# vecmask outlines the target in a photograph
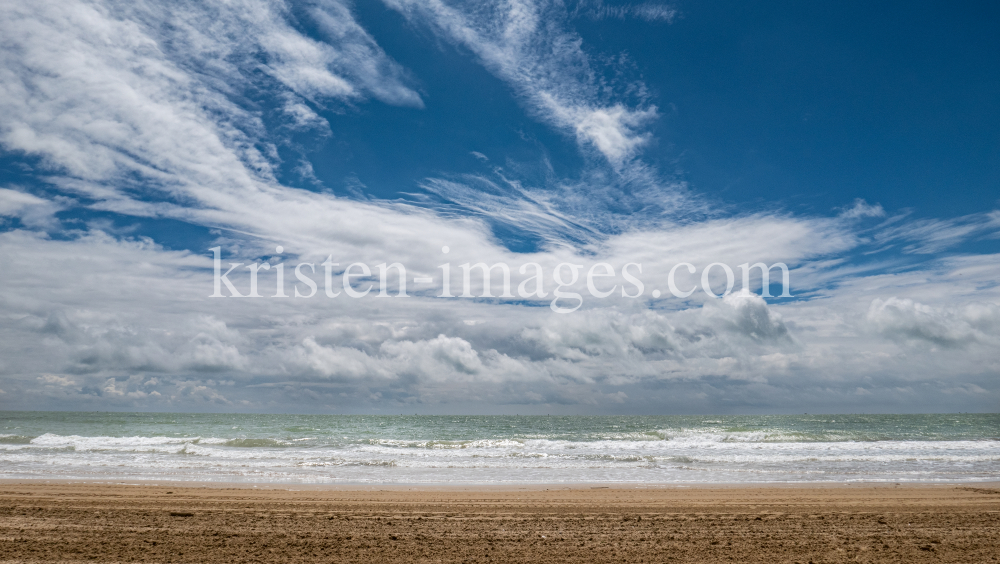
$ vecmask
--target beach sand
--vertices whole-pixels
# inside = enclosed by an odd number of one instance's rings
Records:
[[[677,562],[801,563],[862,562],[1000,562],[1000,485],[831,485],[757,487],[595,486],[467,487],[328,487],[272,486],[265,488],[177,485],[118,485],[106,483],[0,483],[0,562],[335,562],[392,563],[413,562]]]

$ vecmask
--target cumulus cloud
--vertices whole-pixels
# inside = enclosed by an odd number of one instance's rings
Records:
[[[789,337],[789,332],[782,320],[781,316],[773,311],[760,296],[745,291],[726,295],[721,301],[707,301],[705,307],[713,306],[709,311],[709,319],[717,320],[722,329],[759,343],[775,343],[787,341]]]
[[[579,315],[557,317],[541,320],[519,332],[515,351],[535,360],[558,359],[581,363],[596,360],[602,366],[607,362],[631,361],[635,363],[635,371],[619,367],[619,377],[637,378],[646,377],[644,362],[666,359],[722,358],[770,353],[794,345],[780,315],[773,311],[759,296],[731,294],[723,299],[706,303],[700,308],[668,313],[660,313],[648,310],[632,313],[603,309],[584,312]]]
[[[962,348],[973,343],[987,343],[995,345],[1000,343],[1000,306],[989,303],[970,303],[959,308],[933,307],[905,298],[891,297],[885,300],[877,299],[873,300],[866,315],[866,320],[875,331],[892,339],[907,342],[927,343],[948,348]]]
[[[20,276],[8,277],[0,323],[4,390],[36,405],[110,405],[282,409],[322,404],[348,410],[366,406],[421,405],[425,408],[480,401],[496,405],[544,404],[637,406],[657,398],[668,403],[682,393],[716,402],[740,389],[745,401],[763,405],[807,396],[821,402],[856,396],[856,389],[908,388],[928,402],[934,390],[974,385],[994,395],[989,379],[997,370],[998,295],[975,290],[996,273],[978,261],[951,262],[934,271],[851,279],[842,291],[823,290],[816,300],[775,305],[736,291],[721,299],[705,299],[685,307],[671,299],[671,309],[650,309],[650,303],[618,299],[563,316],[540,307],[416,296],[387,303],[379,299],[249,300],[211,299],[210,257],[163,249],[150,242],[121,240],[93,233],[76,239],[51,240],[38,233],[15,231],[2,234],[0,260]],[[949,286],[949,306],[927,298]],[[31,263],[60,266],[32,271]],[[956,382],[941,374],[967,374]],[[911,346],[920,342],[932,343],[934,349]],[[747,386],[764,386],[752,394]]]

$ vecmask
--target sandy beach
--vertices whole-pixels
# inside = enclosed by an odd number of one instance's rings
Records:
[[[126,485],[103,483],[0,483],[0,562],[607,562],[901,562],[1000,562],[1000,484],[952,485],[831,485],[752,487],[601,486],[473,487],[227,487],[216,485]]]

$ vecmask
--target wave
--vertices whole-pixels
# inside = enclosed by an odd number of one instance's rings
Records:
[[[283,482],[478,483],[495,482],[541,483],[584,481],[629,482],[871,480],[998,480],[1000,464],[999,416],[852,416],[574,417],[430,417],[185,415],[125,414],[27,416],[7,414],[0,438],[0,478],[60,477]],[[130,436],[113,436],[126,429]]]
[[[391,439],[369,439],[366,444],[402,448],[413,448],[438,450],[489,448],[516,448],[524,445],[525,441],[521,439],[481,439],[459,440],[413,440]]]
[[[29,444],[36,437],[30,436],[19,435],[11,434],[2,434],[0,437],[0,444]]]
[[[292,446],[293,442],[268,438],[236,438],[227,440],[222,444],[229,447],[250,448],[279,448]]]
[[[45,434],[34,436],[9,434],[0,436],[0,448],[5,450],[26,448],[57,449],[81,452],[116,452],[198,454],[241,458],[258,456],[252,453],[279,449],[285,451],[308,451],[318,455],[325,452],[358,451],[384,454],[394,458],[411,456],[423,452],[430,456],[475,456],[480,457],[573,455],[642,456],[738,453],[747,449],[766,448],[759,453],[811,452],[815,449],[849,452],[876,449],[883,455],[900,451],[913,453],[981,450],[996,452],[998,441],[989,439],[954,441],[900,441],[820,440],[814,437],[803,438],[797,433],[758,431],[728,433],[709,430],[667,431],[662,431],[663,438],[652,440],[630,436],[585,440],[538,438],[500,438],[457,440],[424,440],[381,438],[338,438],[151,436],[92,436]]]

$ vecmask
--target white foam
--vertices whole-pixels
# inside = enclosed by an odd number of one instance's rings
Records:
[[[338,434],[339,439],[172,436],[129,436],[125,437],[43,434],[27,443],[0,443],[0,478],[44,477],[197,480],[250,480],[327,483],[332,482],[589,482],[600,481],[709,482],[829,480],[997,480],[1000,466],[1000,441],[982,440],[929,441],[792,441],[793,434],[767,431],[721,432],[714,430],[662,431],[658,433],[626,433],[589,440],[570,440],[553,435],[530,438],[497,438],[465,440],[360,439]]]

